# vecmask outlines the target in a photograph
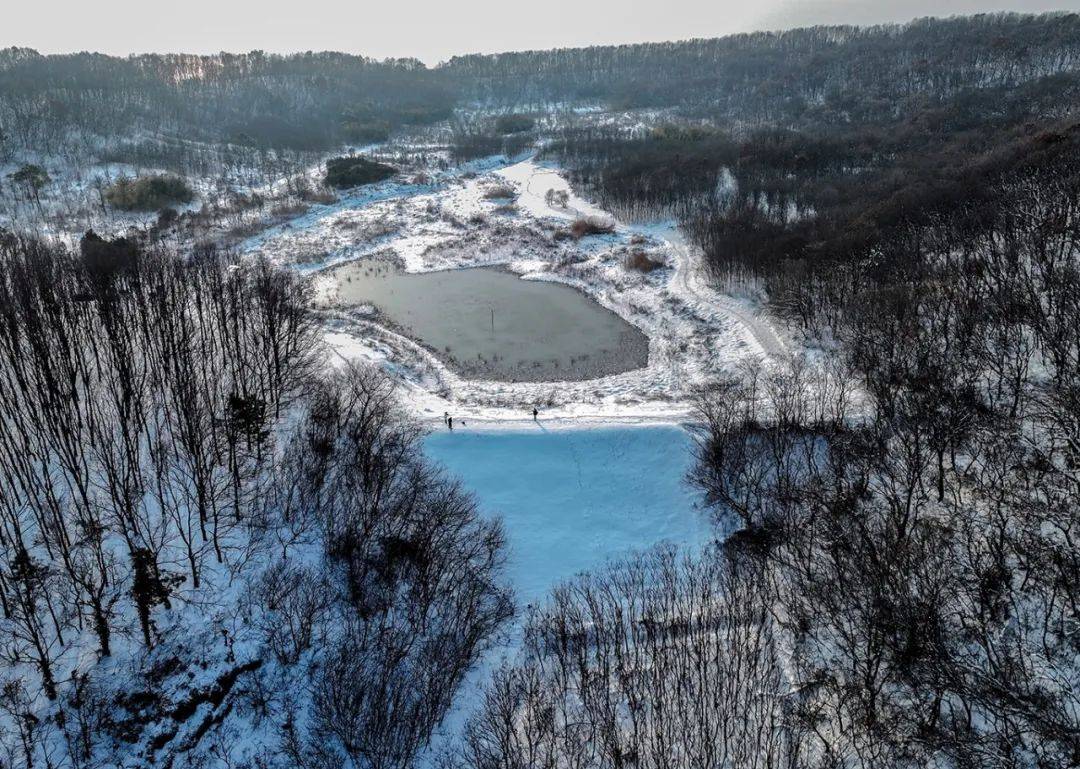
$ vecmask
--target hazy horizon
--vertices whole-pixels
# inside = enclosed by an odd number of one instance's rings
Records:
[[[1005,11],[1028,13],[1080,10],[1080,1],[1052,3],[987,0],[914,0],[859,2],[852,0],[766,0],[754,6],[724,0],[710,4],[694,0],[670,0],[667,4],[609,0],[585,3],[554,0],[536,8],[536,16],[525,23],[508,24],[510,9],[494,0],[464,0],[453,4],[422,0],[408,7],[415,10],[406,20],[395,5],[345,4],[337,0],[319,0],[301,5],[280,0],[223,2],[191,0],[182,12],[163,19],[146,13],[135,0],[106,0],[93,4],[65,1],[58,3],[23,4],[9,12],[0,39],[0,47],[29,47],[44,53],[98,52],[107,54],[243,52],[257,50],[278,53],[333,50],[378,58],[418,58],[430,66],[455,55],[718,37],[744,32],[787,29],[818,24],[869,24],[907,21],[926,16],[943,17]]]

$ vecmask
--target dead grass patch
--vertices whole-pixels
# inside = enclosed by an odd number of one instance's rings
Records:
[[[624,263],[625,269],[641,272],[647,274],[655,270],[664,268],[666,265],[664,261],[653,258],[643,251],[635,251],[626,257]]]

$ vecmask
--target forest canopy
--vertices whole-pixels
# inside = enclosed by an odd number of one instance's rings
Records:
[[[178,55],[145,55],[122,58],[93,54],[42,55],[28,48],[0,50],[0,147],[54,149],[73,131],[129,137],[142,131],[268,148],[303,150],[332,147],[344,141],[376,141],[384,132],[448,119],[454,108],[477,104],[510,108],[581,102],[620,108],[673,108],[685,116],[713,120],[796,125],[892,122],[897,117],[932,110],[942,99],[1018,86],[1074,69],[1080,47],[1080,18],[1074,14],[994,14],[943,20],[925,19],[902,25],[812,27],[776,33],[754,33],[714,39],[456,57],[432,69],[411,59],[376,60],[342,53]],[[524,115],[508,111],[501,129],[525,130]]]

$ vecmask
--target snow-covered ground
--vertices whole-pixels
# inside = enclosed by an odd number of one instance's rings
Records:
[[[329,329],[325,339],[333,355],[370,361],[389,369],[403,384],[407,401],[423,419],[434,421],[447,412],[468,420],[505,424],[527,417],[535,405],[551,420],[592,421],[678,421],[689,413],[693,391],[715,376],[733,369],[744,357],[779,358],[786,354],[787,343],[751,300],[729,296],[712,288],[703,276],[699,257],[669,221],[646,225],[622,223],[575,193],[557,167],[528,158],[509,163],[491,159],[429,177],[424,184],[387,182],[266,231],[243,245],[246,249],[312,274]],[[500,264],[528,279],[559,281],[578,288],[643,331],[650,340],[648,366],[629,372],[582,382],[497,382],[466,379],[453,372],[430,350],[376,323],[369,313],[337,303],[334,282],[324,267],[372,254],[394,259],[411,272]],[[567,236],[568,225],[587,216],[614,222],[614,233],[576,238]],[[638,250],[666,266],[646,274],[626,266],[627,257]],[[548,190],[567,192],[566,206],[549,204]]]

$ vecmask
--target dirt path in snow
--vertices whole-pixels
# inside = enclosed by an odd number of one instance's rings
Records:
[[[730,296],[714,289],[706,278],[701,260],[677,228],[673,228],[670,236],[665,239],[676,255],[675,273],[673,282],[679,294],[703,318],[715,318],[722,314],[734,318],[744,327],[765,356],[771,359],[782,359],[789,354],[785,343],[768,320],[753,312],[749,307]],[[577,197],[568,183],[561,175],[551,169],[537,168],[524,179],[523,192],[538,200],[544,200],[544,194],[552,187],[565,190],[571,194],[571,205],[558,209],[545,205],[552,214],[585,217],[597,213],[572,205]],[[548,178],[535,189],[533,185],[539,181],[541,176]]]
[[[730,296],[714,289],[705,277],[702,263],[679,231],[675,229],[667,241],[676,255],[675,274],[672,281],[679,287],[679,292],[687,302],[692,304],[697,312],[705,316],[714,315],[719,312],[733,317],[746,328],[750,335],[768,358],[781,359],[789,355],[786,344],[769,322]]]

